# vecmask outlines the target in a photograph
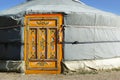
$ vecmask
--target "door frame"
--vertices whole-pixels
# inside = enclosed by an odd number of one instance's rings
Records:
[[[25,73],[28,74],[44,73],[47,74],[45,73],[49,74],[47,73],[54,74],[60,74],[62,70],[61,69],[61,64],[63,57],[63,46],[62,41],[63,43],[63,36],[64,38],[63,33],[62,29],[63,31],[63,25],[62,27],[63,23],[63,14],[28,14],[30,15],[26,15],[24,21],[25,26],[24,29],[24,44],[25,42],[24,47],[24,54],[25,68]],[[27,34],[28,36],[27,32],[29,31],[29,27],[28,20],[30,18],[49,18],[50,19],[54,18],[58,18],[58,23],[57,24],[59,25],[59,29],[60,31],[58,32],[62,32],[58,34],[60,38],[58,42],[59,48],[59,54],[58,63],[59,67],[58,65],[58,70],[28,70],[27,67],[28,63],[27,65],[27,58],[28,60],[27,55],[28,54],[27,51],[28,53],[27,48],[28,43],[27,42],[27,36],[28,38]]]

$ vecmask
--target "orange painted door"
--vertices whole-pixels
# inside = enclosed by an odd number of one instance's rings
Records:
[[[63,18],[61,14],[40,14],[38,15],[26,15],[25,18],[25,44],[24,48],[25,58],[24,58],[26,66],[26,73],[50,73],[57,74],[61,72],[61,68],[62,52],[62,43],[63,39],[62,22]]]

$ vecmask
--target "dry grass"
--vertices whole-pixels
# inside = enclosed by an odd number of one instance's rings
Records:
[[[92,73],[88,74],[82,74],[68,75],[62,75],[64,74],[57,75],[53,74],[55,75],[49,75],[45,74],[47,75],[43,74],[45,75],[39,74],[33,74],[27,75],[16,73],[0,73],[0,80],[120,80],[120,71],[115,70],[117,71],[112,71],[108,72],[104,71],[105,72],[100,72],[96,74],[90,74]]]

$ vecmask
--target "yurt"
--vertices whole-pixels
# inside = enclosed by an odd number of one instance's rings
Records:
[[[11,72],[13,71],[18,72],[22,72],[28,74],[42,73],[51,74],[59,74],[63,72],[75,72],[87,70],[89,71],[96,70],[102,70],[120,68],[120,17],[117,15],[107,12],[88,6],[82,2],[78,0],[27,0],[26,2],[14,7],[4,11],[0,12],[0,71],[6,71]]]

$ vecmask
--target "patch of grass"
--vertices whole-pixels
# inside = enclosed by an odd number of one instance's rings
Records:
[[[112,68],[114,69],[110,69],[113,71],[120,71],[120,68]]]
[[[98,71],[96,71],[92,70],[92,71],[85,70],[79,69],[81,70],[72,71],[68,71],[63,73],[63,74],[68,75],[72,75],[81,74],[85,75],[86,74],[98,74]]]
[[[86,70],[82,70],[77,73],[82,74],[98,74],[98,71],[90,71]]]
[[[109,73],[113,71],[120,71],[120,68],[114,68],[110,69],[106,69],[94,70],[89,70],[81,69],[73,71],[67,69],[63,74],[66,75],[73,75],[80,74],[84,75],[89,74],[97,74],[101,72],[108,72]]]

